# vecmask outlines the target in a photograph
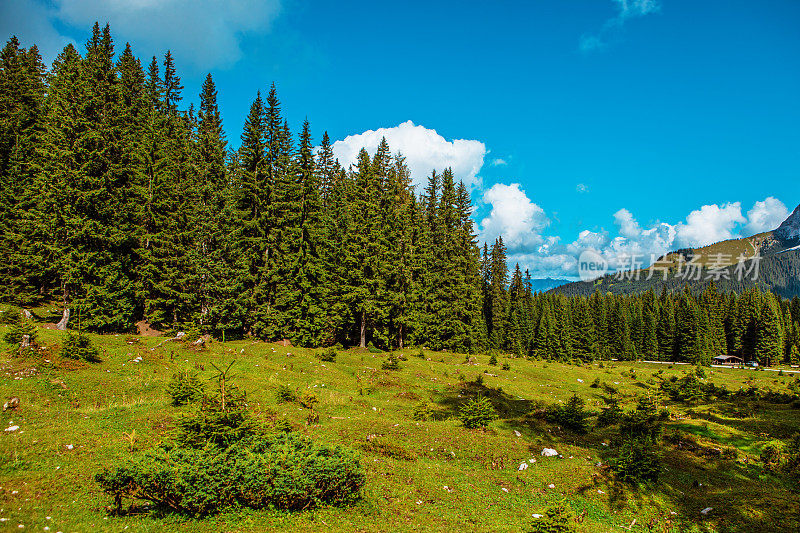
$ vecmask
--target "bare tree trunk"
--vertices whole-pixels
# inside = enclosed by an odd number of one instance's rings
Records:
[[[63,331],[67,329],[67,325],[70,317],[70,308],[65,307],[63,311],[62,318],[56,325],[56,329]]]
[[[360,347],[365,349],[366,345],[366,314],[364,310],[361,314],[360,337]]]
[[[404,326],[400,324],[399,333],[399,337],[398,341],[399,345],[399,349],[402,350],[404,347]]]

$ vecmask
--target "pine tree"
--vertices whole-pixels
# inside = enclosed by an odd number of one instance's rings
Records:
[[[506,256],[506,249],[501,237],[497,237],[491,251],[491,283],[490,287],[491,307],[491,322],[489,322],[489,333],[491,345],[498,348],[502,347],[507,325],[507,290],[508,280]]]
[[[298,217],[294,219],[296,237],[295,244],[296,248],[286,250],[289,260],[289,272],[285,279],[289,288],[286,292],[286,300],[278,303],[284,307],[289,321],[292,336],[302,345],[316,346],[321,343],[325,321],[325,311],[324,306],[326,279],[322,261],[325,238],[318,175],[314,167],[309,121],[305,120],[301,134],[299,150],[294,165],[294,182],[298,185],[299,200]]]
[[[698,306],[687,288],[682,294],[678,302],[675,313],[676,333],[675,343],[677,360],[694,364],[701,364],[703,356],[702,335]]]
[[[344,265],[347,270],[345,301],[350,308],[354,310],[354,316],[357,326],[356,332],[359,346],[365,349],[368,337],[372,336],[374,324],[381,318],[377,315],[382,311],[380,304],[384,295],[381,280],[381,268],[383,244],[381,236],[379,201],[381,197],[378,178],[373,173],[372,162],[366,150],[361,149],[354,173],[354,185],[348,203],[348,225],[346,239],[347,246],[343,259]]]
[[[659,316],[655,294],[650,290],[645,293],[642,297],[642,327],[640,352],[644,358],[651,360],[658,360],[659,354],[658,337],[657,333]]]
[[[592,315],[587,301],[583,298],[579,297],[576,301],[575,307],[573,313],[573,326],[574,330],[573,343],[573,353],[580,359],[584,361],[592,361],[597,355],[597,343],[595,327]]]
[[[115,143],[122,135],[123,109],[120,102],[112,41],[108,27],[102,30],[96,23],[87,47],[86,59],[82,59],[74,48],[68,46],[55,62],[48,94],[47,115],[37,156],[43,167],[37,172],[35,210],[30,211],[31,226],[49,233],[48,245],[40,257],[51,267],[47,277],[51,276],[65,307],[78,309],[82,315],[84,327],[99,331],[120,331],[131,327],[135,307],[132,251],[135,247],[135,231],[126,224],[130,175]]]
[[[776,304],[770,299],[764,302],[760,315],[757,330],[757,341],[756,354],[759,362],[764,365],[769,366],[782,361],[783,347],[782,333],[779,316],[776,308]]]
[[[168,51],[164,59],[165,72],[163,80],[159,79],[157,71],[151,63],[149,87],[156,92],[150,95],[149,123],[146,135],[146,179],[140,188],[145,208],[142,257],[139,280],[139,294],[143,304],[145,318],[154,325],[166,328],[176,328],[191,324],[200,307],[196,293],[193,289],[191,269],[192,263],[191,251],[192,241],[189,219],[192,209],[191,196],[185,192],[190,186],[192,151],[190,126],[186,116],[178,113],[177,104],[180,100],[180,86],[171,55]]]
[[[223,290],[223,300],[220,304],[220,317],[216,327],[224,332],[242,334],[252,332],[255,319],[254,314],[258,306],[266,297],[260,285],[266,269],[270,229],[269,208],[271,189],[265,173],[266,136],[264,118],[265,112],[262,98],[259,92],[250,107],[241,138],[241,144],[231,168],[231,184],[226,190],[226,201],[222,219],[222,230],[227,236],[223,248],[224,262],[233,274],[233,282]]]
[[[625,302],[617,300],[613,305],[609,322],[610,339],[609,348],[612,356],[624,361],[631,361],[636,359],[635,349],[630,336],[630,326]]]
[[[221,223],[228,177],[226,165],[226,142],[220,113],[217,103],[217,91],[212,77],[208,73],[201,89],[195,146],[193,157],[193,171],[190,177],[190,189],[191,201],[189,205],[188,223],[191,243],[189,254],[192,292],[196,295],[199,314],[196,320],[202,329],[218,320],[225,287],[231,274],[224,259],[223,244],[225,237],[222,233]]]
[[[4,110],[0,116],[0,278],[4,279],[0,287],[0,299],[19,303],[30,303],[34,301],[44,282],[42,269],[37,258],[40,252],[37,235],[27,228],[24,219],[24,213],[32,207],[36,166],[35,148],[42,134],[45,109],[45,68],[35,45],[27,50],[21,48],[16,37],[12,37],[0,53],[0,109]]]

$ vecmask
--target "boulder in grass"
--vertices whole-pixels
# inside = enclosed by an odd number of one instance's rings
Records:
[[[558,456],[559,454],[555,449],[549,448],[544,448],[541,453],[542,456],[549,457]]]
[[[3,405],[3,412],[10,410],[14,410],[18,408],[20,404],[20,400],[17,396],[9,397]]]

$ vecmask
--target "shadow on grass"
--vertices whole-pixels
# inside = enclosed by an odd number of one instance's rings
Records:
[[[609,468],[601,469],[593,479],[593,484],[586,484],[578,489],[579,493],[586,494],[602,486],[607,493],[610,507],[619,510],[632,507],[654,506],[663,510],[658,524],[650,524],[657,531],[718,531],[754,533],[784,531],[800,531],[800,493],[791,490],[783,479],[766,473],[760,465],[698,455],[665,442],[661,446],[662,468],[659,481],[636,486],[618,482]],[[617,449],[612,446],[599,453],[605,464],[612,463]],[[700,512],[708,508],[712,509],[705,515]],[[671,529],[658,529],[667,525]]]
[[[434,400],[448,416],[458,417],[460,407],[471,399],[479,397],[487,397],[501,419],[511,419],[520,418],[539,407],[537,403],[510,395],[499,388],[488,387],[481,383],[472,381],[460,383],[449,388]]]
[[[474,381],[468,381],[450,387],[432,399],[439,407],[435,416],[436,419],[458,418],[461,406],[473,398],[482,397],[488,398],[497,413],[499,420],[496,426],[507,431],[517,431],[529,439],[532,446],[540,445],[546,438],[549,444],[566,443],[592,447],[596,439],[588,434],[578,434],[547,421],[545,415],[546,402],[529,400],[508,394],[500,388],[493,388]]]

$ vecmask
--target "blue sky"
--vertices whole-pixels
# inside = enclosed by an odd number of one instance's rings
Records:
[[[307,116],[318,140],[327,129],[344,161],[362,145],[373,146],[382,134],[407,156],[419,181],[432,166],[452,165],[472,187],[477,225],[483,240],[504,234],[512,257],[537,276],[575,277],[575,255],[588,246],[608,255],[661,253],[682,246],[698,246],[775,227],[800,201],[800,2],[629,0],[494,2],[351,2],[135,0],[129,2],[74,0],[0,0],[0,38],[16,34],[25,45],[38,42],[46,59],[52,59],[66,42],[84,43],[93,20],[110,21],[119,50],[127,40],[143,58],[172,49],[185,85],[185,103],[195,101],[203,75],[210,70],[216,81],[229,142],[237,146],[245,114],[257,90],[276,82],[286,115],[296,131]]]

